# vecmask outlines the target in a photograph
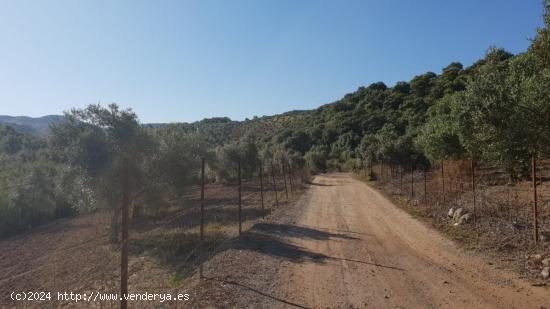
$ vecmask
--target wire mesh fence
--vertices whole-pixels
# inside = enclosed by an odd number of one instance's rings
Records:
[[[162,205],[155,205],[154,209],[136,202],[129,202],[128,250],[127,273],[128,290],[132,293],[177,293],[184,281],[198,278],[197,273],[204,266],[204,276],[214,276],[208,267],[208,261],[221,251],[234,247],[239,237],[239,229],[243,232],[252,228],[255,223],[269,215],[273,209],[284,206],[302,189],[303,171],[288,166],[264,164],[261,177],[259,170],[250,178],[225,182],[206,182],[202,188],[200,183],[187,186],[178,197]],[[124,267],[121,242],[110,242],[113,210],[102,209],[70,218],[57,219],[52,222],[9,237],[0,243],[0,307],[43,308],[53,308],[76,305],[67,292],[87,296],[87,300],[79,300],[84,307],[99,308],[116,308],[120,307],[121,279],[121,271]],[[40,300],[13,301],[11,291],[21,292],[42,291],[51,293]],[[130,308],[151,308],[151,301],[132,301]],[[164,308],[180,308],[184,303],[170,302],[165,304]],[[58,292],[67,298],[60,299]],[[201,190],[205,193],[201,199]]]
[[[409,165],[378,164],[372,168],[379,180],[379,184],[389,194],[398,198],[406,199],[408,203],[426,208],[430,215],[441,221],[449,221],[458,225],[457,218],[449,218],[451,210],[462,209],[462,215],[469,214],[462,223],[467,223],[476,226],[481,225],[497,234],[508,235],[513,234],[513,240],[525,244],[531,243],[536,239],[545,242],[549,241],[550,225],[550,159],[535,159],[535,181],[533,181],[533,170],[512,175],[501,167],[483,162],[474,162],[467,160],[445,161],[426,170]],[[535,200],[538,207],[535,213]]]

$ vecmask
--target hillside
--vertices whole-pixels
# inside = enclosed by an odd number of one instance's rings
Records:
[[[0,124],[8,125],[12,127],[18,131],[24,133],[34,134],[38,134],[38,135],[47,133],[50,125],[57,123],[62,122],[65,116],[57,115],[49,115],[36,118],[25,116],[14,116],[0,115]]]
[[[428,169],[446,160],[458,159],[482,162],[500,168],[512,184],[529,177],[531,158],[550,158],[550,73],[549,42],[550,8],[547,4],[544,28],[539,29],[529,48],[525,52],[515,55],[501,48],[490,47],[483,57],[468,67],[453,61],[439,73],[427,72],[389,86],[379,81],[345,95],[339,100],[308,111],[292,111],[278,115],[259,117],[242,121],[234,121],[226,117],[211,118],[191,123],[158,124],[143,124],[132,109],[124,110],[113,104],[107,106],[91,105],[83,109],[74,109],[62,116],[48,116],[37,118],[1,116],[0,121],[26,133],[44,133],[51,126],[49,138],[31,137],[6,129],[1,132],[0,149],[7,149],[0,155],[0,179],[6,186],[0,189],[0,233],[18,232],[66,215],[101,208],[110,209],[121,200],[120,188],[120,170],[123,160],[131,159],[135,191],[142,203],[157,211],[170,200],[176,199],[190,186],[198,184],[201,160],[206,159],[208,181],[226,183],[235,182],[239,166],[244,178],[254,177],[264,164],[270,164],[271,169],[290,167],[315,173],[330,171],[353,171],[374,165],[391,166],[392,172],[398,169]],[[369,177],[374,180],[379,176],[371,168]]]

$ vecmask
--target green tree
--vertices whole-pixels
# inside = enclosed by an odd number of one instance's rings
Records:
[[[422,128],[416,140],[417,145],[421,148],[426,157],[433,163],[452,158],[457,158],[463,155],[465,150],[461,143],[459,135],[460,126],[458,122],[451,113],[451,107],[459,105],[454,102],[461,102],[462,93],[454,93],[446,96],[430,108],[428,121]]]
[[[60,162],[65,162],[75,169],[75,174],[90,180],[90,186],[98,198],[97,202],[113,211],[111,226],[111,241],[117,241],[119,232],[119,223],[122,197],[121,186],[121,168],[123,160],[129,160],[131,174],[133,197],[139,190],[135,181],[141,178],[139,164],[144,158],[149,149],[148,136],[140,125],[136,114],[130,110],[122,110],[114,103],[105,108],[100,105],[90,105],[84,109],[74,109],[69,112],[65,113],[65,121],[52,127],[51,145],[55,156]]]
[[[241,176],[244,178],[250,178],[257,174],[259,166],[259,153],[257,145],[252,137],[245,137],[243,139],[229,143],[223,146],[217,148],[216,153],[218,163],[217,170],[220,179],[227,180],[233,180],[237,179],[237,172],[239,161],[241,165]]]

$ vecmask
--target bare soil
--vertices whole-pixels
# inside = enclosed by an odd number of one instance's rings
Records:
[[[417,171],[412,179],[410,173],[404,173],[401,182],[398,171],[391,178],[389,173],[385,173],[384,179],[369,184],[382,192],[396,205],[415,217],[425,222],[456,242],[463,249],[489,256],[492,261],[504,267],[512,269],[528,279],[535,285],[550,285],[550,278],[544,279],[541,274],[544,266],[542,260],[550,257],[550,185],[548,178],[541,178],[537,183],[538,201],[538,221],[540,240],[537,245],[533,239],[533,190],[531,181],[524,179],[514,183],[507,183],[507,174],[498,169],[492,168],[481,169],[482,176],[476,179],[476,204],[474,208],[471,175],[466,174],[463,161],[446,161],[445,195],[442,188],[441,173],[433,170],[427,173],[426,183],[421,172]],[[465,212],[476,218],[459,225],[448,214],[450,210],[461,208]],[[354,176],[362,181],[367,179],[361,172]],[[411,188],[411,180],[415,181]]]
[[[104,210],[70,219],[61,219],[19,235],[0,239],[0,308],[118,308],[118,301],[90,302],[75,303],[70,301],[25,301],[15,302],[10,299],[11,292],[50,291],[53,295],[58,292],[88,293],[92,292],[115,293],[119,292],[120,276],[120,245],[109,243],[110,213]],[[238,232],[237,185],[209,184],[206,189],[205,215],[206,231],[204,254],[198,255],[200,212],[200,188],[193,187],[179,200],[171,202],[163,211],[152,216],[132,218],[130,226],[129,291],[133,293],[197,293],[187,287],[193,284],[193,276],[201,263],[213,258],[223,256],[225,250],[231,250]],[[264,206],[262,210],[258,182],[245,180],[242,191],[243,203],[242,207],[243,231],[247,230],[256,222],[274,210],[274,193],[269,183],[265,183]],[[130,303],[130,308],[182,308],[182,303],[154,303],[146,301]],[[288,204],[283,182],[279,179],[278,188],[279,209]],[[290,195],[290,200],[299,194]],[[151,212],[145,207],[144,213]]]
[[[399,208],[375,190],[347,174],[336,173],[317,176],[309,189],[296,204],[268,220],[256,224],[233,249],[225,251],[222,259],[215,258],[209,261],[207,280],[197,285],[205,292],[194,294],[196,302],[187,303],[191,307],[284,308],[527,308],[550,308],[550,290],[546,287],[534,286],[514,272],[506,270],[486,257],[459,248],[456,244]]]
[[[196,192],[161,217],[133,220],[131,231],[130,292],[182,292],[191,294],[188,302],[170,303],[133,302],[129,308],[536,308],[550,308],[550,290],[546,287],[533,286],[514,272],[506,270],[492,260],[477,253],[460,249],[457,245],[395,205],[375,190],[348,174],[334,173],[316,176],[305,193],[290,194],[290,200],[275,207],[268,200],[265,213],[259,211],[258,197],[252,186],[244,192],[247,221],[242,236],[236,237],[234,188],[226,186],[211,187],[207,235],[208,252],[204,257],[196,254]],[[106,225],[109,217],[99,213],[70,220],[62,220],[26,234],[0,241],[0,308],[117,308],[117,302],[99,303],[14,303],[7,300],[10,290],[116,291],[118,287],[118,248],[108,245]],[[199,279],[198,266],[203,262],[205,279]]]

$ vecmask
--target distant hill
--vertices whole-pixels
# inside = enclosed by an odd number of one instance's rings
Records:
[[[201,132],[215,139],[218,143],[222,144],[230,140],[240,138],[248,132],[254,132],[259,138],[269,138],[274,134],[288,128],[295,127],[301,123],[306,116],[310,115],[313,111],[301,110],[295,110],[276,115],[268,116],[256,117],[242,121],[236,121],[226,117],[215,117],[189,123],[185,122],[165,123],[145,123],[144,126],[150,128],[157,128],[170,125],[177,126],[188,132]],[[44,135],[48,133],[49,125],[57,123],[64,121],[64,116],[60,115],[49,115],[41,117],[15,116],[0,115],[0,125],[5,125],[10,126],[18,132],[35,135]]]
[[[50,125],[54,123],[62,122],[65,116],[59,115],[51,115],[40,117],[35,118],[26,116],[12,116],[0,115],[0,124],[8,125],[12,127],[18,131],[24,133],[41,135],[47,133]]]

